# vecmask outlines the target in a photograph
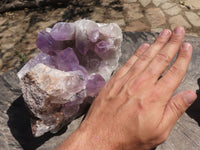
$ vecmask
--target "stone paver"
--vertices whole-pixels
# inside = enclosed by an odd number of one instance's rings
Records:
[[[143,7],[145,7],[151,3],[151,0],[139,0],[139,1]]]
[[[176,7],[176,3],[164,3],[161,7],[164,11],[166,14],[173,16],[178,14],[181,10],[177,5]]]
[[[155,6],[159,6],[159,5],[168,1],[169,0],[154,0],[152,1]]]
[[[22,55],[28,60],[39,52],[35,44],[38,32],[45,29],[47,27],[52,27],[57,22],[61,21],[72,22],[84,18],[99,22],[104,22],[106,23],[115,22],[121,27],[123,31],[141,31],[160,32],[166,28],[174,29],[177,26],[183,26],[186,30],[186,35],[200,36],[200,0],[99,0],[101,1],[83,0],[79,1],[75,0],[70,0],[70,5],[62,8],[44,8],[44,10],[39,9],[14,11],[4,13],[0,15],[0,74],[13,68],[18,66],[23,63]]]
[[[155,28],[161,25],[166,23],[166,19],[164,14],[161,10],[160,8],[150,8],[146,10],[146,15],[145,15],[148,20],[150,23],[152,28]]]
[[[141,11],[140,8],[140,4],[130,3],[132,4],[124,4],[123,8],[124,10],[125,15],[126,13],[125,18],[125,19],[134,20],[140,19],[140,18],[144,17],[144,16]]]
[[[137,2],[137,0],[124,0],[125,3],[130,3]]]
[[[126,25],[125,31],[147,31],[149,28],[149,26],[144,23],[143,23],[140,21],[135,21],[131,22],[127,27]]]
[[[3,66],[3,62],[0,58],[0,70]]]
[[[8,19],[6,18],[0,17],[0,26],[4,24]]]
[[[188,31],[187,35],[190,36],[199,37],[197,33],[189,33]]]
[[[185,14],[187,18],[193,26],[200,27],[200,18],[196,13],[192,12],[185,12]]]
[[[169,2],[162,4],[161,7],[163,9],[169,9],[177,5],[175,4],[177,3],[167,3]]]
[[[104,18],[103,20],[104,14],[106,11],[107,10],[103,8],[103,9],[100,7],[95,7],[94,10],[93,14],[92,12],[91,15],[87,18],[92,20],[95,21],[103,22]],[[98,14],[98,15],[95,14],[99,13]]]
[[[102,6],[107,6],[114,1],[112,0],[102,0],[101,3]]]
[[[114,10],[115,9],[111,9],[108,13],[110,18],[111,17],[117,19],[118,18],[119,19],[123,19],[123,17],[124,17],[122,12]]]
[[[116,20],[112,19],[109,19],[104,21],[106,23],[110,23],[111,22],[116,23],[120,26],[125,26],[126,24],[124,20],[125,19],[114,19]]]
[[[185,0],[185,4],[191,8],[192,9],[197,10],[195,9],[200,9],[200,1],[198,0]]]
[[[160,32],[164,29],[162,28],[153,28],[152,27],[151,32]]]
[[[173,29],[178,26],[182,26],[189,29],[190,28],[192,27],[183,17],[182,15],[176,15],[178,16],[174,16],[169,19],[169,23],[171,24],[171,29]]]
[[[177,15],[181,10],[178,6],[174,6],[174,7],[164,10],[165,13],[172,16]]]

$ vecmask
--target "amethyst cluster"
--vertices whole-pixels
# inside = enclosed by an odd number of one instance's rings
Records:
[[[72,120],[80,114],[83,104],[88,103],[88,99],[95,97],[109,79],[112,73],[117,67],[119,58],[121,55],[122,32],[118,25],[113,23],[109,24],[100,24],[86,19],[70,23],[60,22],[54,25],[52,29],[48,27],[45,31],[41,31],[38,35],[36,43],[37,47],[42,51],[27,63],[18,73],[18,75],[22,89],[24,99],[33,116],[31,123],[34,136],[40,136],[46,132],[50,131],[54,133],[56,132],[67,123]]]

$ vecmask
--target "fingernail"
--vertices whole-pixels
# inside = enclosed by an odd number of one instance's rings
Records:
[[[187,104],[190,105],[194,102],[196,98],[196,94],[189,92],[188,92],[184,94],[184,99]]]
[[[160,36],[165,37],[167,37],[169,34],[170,33],[168,29],[164,29],[160,34]]]
[[[145,43],[146,44],[142,44],[139,48],[139,49],[146,50],[149,46],[149,45]]]
[[[184,28],[182,27],[178,27],[174,29],[174,34],[178,35],[182,35],[184,30]]]
[[[189,50],[191,48],[191,44],[189,43],[185,43],[182,45],[182,49],[185,50]]]

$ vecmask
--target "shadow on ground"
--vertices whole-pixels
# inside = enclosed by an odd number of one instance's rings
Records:
[[[189,107],[187,111],[186,111],[188,115],[196,121],[197,121],[199,126],[200,126],[200,79],[200,77],[197,81],[199,88],[197,91],[196,89],[197,98],[195,102]]]
[[[50,139],[51,137],[59,135],[65,132],[67,128],[67,126],[62,129],[59,133],[55,134],[53,134],[49,132],[39,137],[34,137],[32,134],[30,122],[30,114],[28,109],[25,104],[23,97],[22,96],[20,97],[14,101],[8,110],[7,113],[9,117],[9,119],[7,123],[10,129],[12,134],[15,138],[20,144],[24,150],[34,150],[41,146],[44,142]]]

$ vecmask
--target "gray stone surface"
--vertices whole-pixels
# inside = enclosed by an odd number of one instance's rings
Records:
[[[31,133],[29,118],[30,118],[28,111],[24,103],[16,74],[19,68],[13,70],[4,74],[0,78],[0,149],[5,150],[23,150],[53,150],[73,132],[79,125],[82,119],[82,117],[75,120],[67,127],[55,135],[48,133],[38,138],[34,138]],[[181,91],[186,89],[190,89],[198,93],[198,99],[179,120],[174,128],[171,133],[167,141],[155,149],[158,150],[198,150],[200,146],[200,109],[200,103],[199,101],[200,97],[199,93],[200,79],[200,48],[200,39],[193,37],[186,37],[185,41],[192,43],[194,50],[191,63],[190,64],[186,75],[184,79],[179,87],[176,92]],[[144,42],[151,43],[153,42],[157,35],[158,34],[153,33],[135,32],[124,32],[124,40],[122,44],[122,57],[120,58],[120,62],[121,66],[127,61],[137,48]]]
[[[33,137],[31,132],[30,123],[30,116],[23,99],[21,95],[21,91],[19,85],[19,81],[16,75],[16,74],[19,69],[15,69],[11,71],[4,74],[0,77],[0,149],[3,150],[36,150],[34,149],[41,150],[53,150],[76,129],[82,118],[80,118],[74,121],[68,126],[68,130],[64,134],[65,129],[56,135],[55,135],[48,133],[40,137],[36,138]]]
[[[185,42],[190,42],[193,46],[194,49],[191,61],[185,77],[175,93],[185,90],[189,89],[195,91],[198,95],[198,97],[196,101],[188,110],[179,120],[173,129],[167,141],[161,145],[156,148],[156,150],[199,150],[200,146],[200,108],[200,94],[199,90],[200,86],[200,48],[199,50],[200,44],[200,38],[192,37],[185,37]],[[123,64],[132,54],[135,50],[140,44],[148,41],[148,43],[152,43],[155,38],[155,34],[149,33],[140,32],[138,33],[128,33],[124,34],[124,42],[122,46],[124,51],[121,62],[119,63]],[[134,51],[129,51],[132,49]]]
[[[196,33],[187,33],[187,35],[191,36],[198,37],[198,34]]]

